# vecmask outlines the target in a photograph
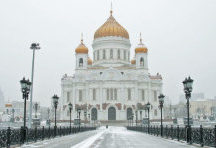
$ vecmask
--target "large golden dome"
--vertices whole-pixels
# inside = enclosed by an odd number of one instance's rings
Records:
[[[112,9],[110,12],[110,16],[104,24],[98,29],[97,30],[94,35],[94,39],[102,37],[111,36],[117,36],[122,37],[128,39],[129,39],[129,35],[126,29],[121,26],[115,19],[112,15]]]
[[[75,52],[77,53],[81,53],[88,54],[88,48],[84,45],[83,40],[82,38],[81,41],[80,45],[76,48]]]

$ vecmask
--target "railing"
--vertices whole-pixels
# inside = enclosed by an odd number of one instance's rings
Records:
[[[162,130],[160,126],[127,126],[127,129],[151,134],[151,135],[160,136],[164,137],[165,138],[175,139],[179,141],[182,140],[182,141],[186,141],[191,144],[193,143],[198,144],[200,144],[200,146],[207,146],[216,147],[216,124],[214,128],[204,128],[201,126],[198,128],[192,127],[186,128],[188,127],[170,126],[162,127]],[[148,129],[149,127],[149,131],[148,133]],[[160,132],[162,131],[162,133]]]
[[[39,128],[30,129],[26,129],[26,138],[24,138],[23,132],[23,128],[17,129],[12,129],[9,127],[6,129],[0,130],[0,147],[9,147],[12,145],[20,145],[24,143],[25,142],[35,142],[39,140],[41,140],[53,138],[57,136],[61,136],[68,135],[74,133],[82,132],[96,129],[96,127],[86,127],[81,126],[80,128],[78,127],[72,127],[70,131],[70,127],[61,127],[61,126],[56,129],[56,133],[54,127],[50,127],[46,128],[45,127]]]

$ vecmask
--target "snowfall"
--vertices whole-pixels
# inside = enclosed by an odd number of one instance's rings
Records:
[[[100,127],[99,129],[92,131],[84,132],[67,136],[57,137],[53,139],[41,141],[35,143],[31,143],[23,145],[22,148],[31,148],[35,147],[46,148],[181,148],[186,147],[195,148],[196,146],[189,145],[183,142],[179,142],[174,140],[167,139],[154,136],[139,132],[131,131],[128,130],[124,127],[116,127],[112,126],[107,129],[104,127]]]

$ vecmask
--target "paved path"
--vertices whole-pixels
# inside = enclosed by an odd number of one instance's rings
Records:
[[[128,131],[126,128],[122,127],[110,127],[106,130],[105,127],[103,127],[99,129],[99,130],[81,133],[74,135],[57,138],[47,141],[38,142],[34,144],[30,145],[25,145],[22,147],[33,147],[60,148],[183,148],[187,147],[194,148],[194,146],[188,145],[184,143],[179,142],[149,135],[143,133],[132,131]]]

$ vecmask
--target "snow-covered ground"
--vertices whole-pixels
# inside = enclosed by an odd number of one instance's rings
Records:
[[[110,127],[107,129],[104,127],[102,127],[95,131],[93,131],[85,132],[68,136],[61,137],[49,140],[47,140],[39,142],[32,144],[21,146],[31,148],[31,147],[62,148],[144,148],[142,147],[149,148],[178,148],[189,147],[193,148],[194,146],[172,140],[165,139],[163,138],[157,137],[142,133],[133,131],[128,131],[126,128],[122,127]]]

